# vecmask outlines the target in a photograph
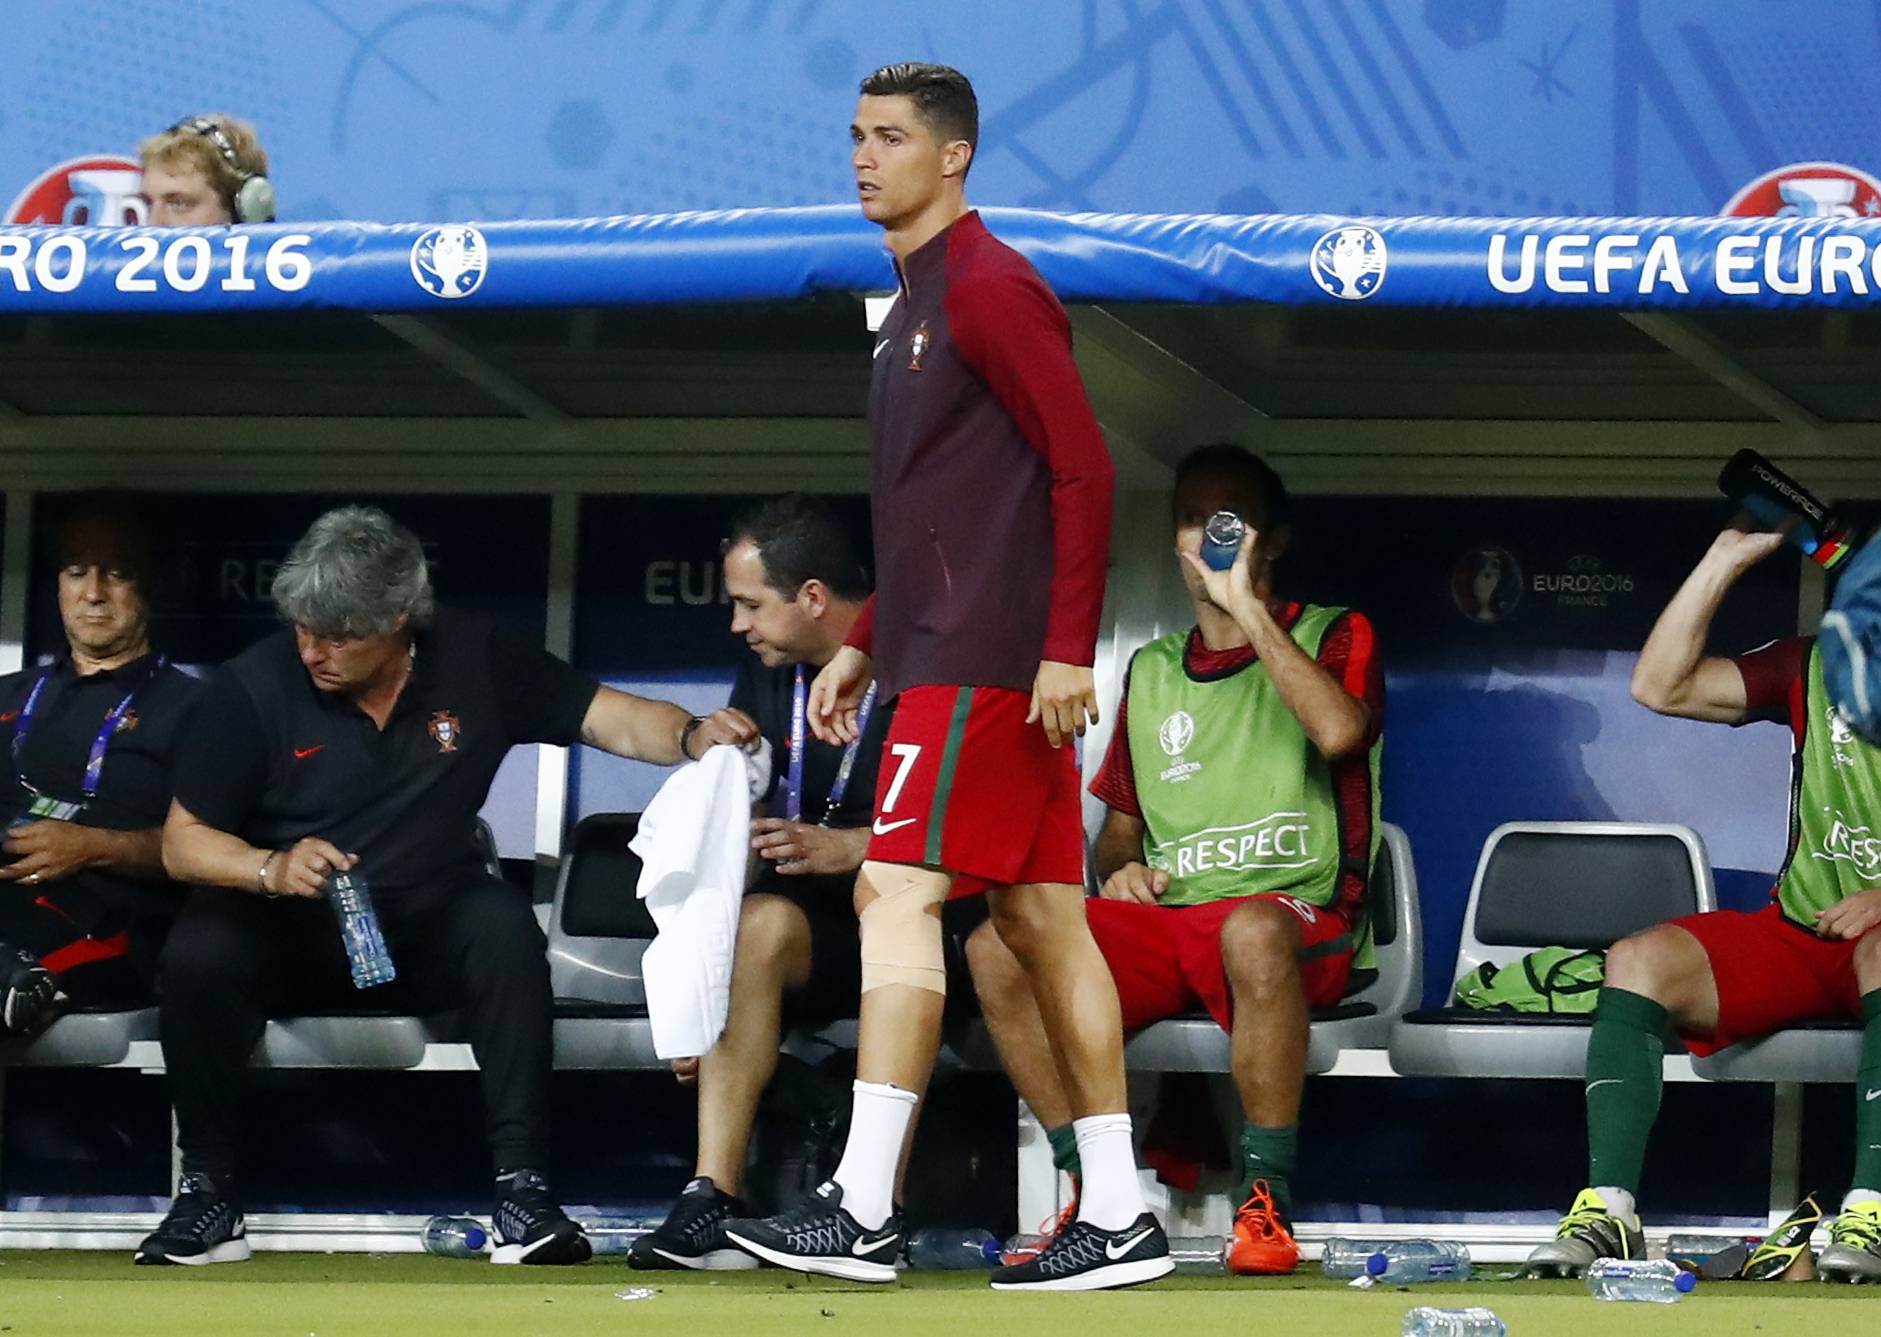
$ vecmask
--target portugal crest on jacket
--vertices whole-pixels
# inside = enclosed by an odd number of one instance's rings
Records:
[[[428,732],[438,745],[440,753],[449,753],[457,750],[457,744],[461,736],[461,724],[457,717],[447,710],[441,710],[434,713],[428,724]]]

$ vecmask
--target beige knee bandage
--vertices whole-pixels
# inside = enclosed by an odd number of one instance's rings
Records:
[[[932,870],[874,863],[865,866],[864,874],[877,895],[860,914],[861,966],[861,992],[889,985],[901,985],[946,994],[942,935],[937,908],[946,898],[950,879]]]

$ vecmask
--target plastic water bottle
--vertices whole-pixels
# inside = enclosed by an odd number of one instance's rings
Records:
[[[363,989],[394,981],[396,968],[385,944],[366,880],[362,874],[340,870],[329,877],[325,892],[337,918],[353,981],[357,988]]]
[[[1588,1292],[1597,1300],[1632,1301],[1671,1304],[1692,1291],[1697,1283],[1697,1276],[1668,1259],[1650,1260],[1596,1259],[1585,1271]]]
[[[1666,1258],[1689,1261],[1695,1265],[1701,1265],[1723,1251],[1746,1242],[1744,1236],[1693,1234],[1674,1234],[1668,1238],[1665,1251]]]
[[[474,1258],[482,1256],[489,1237],[481,1223],[470,1217],[442,1215],[435,1215],[425,1222],[420,1235],[424,1251],[435,1255],[458,1258]]]
[[[649,1231],[650,1227],[640,1218],[596,1215],[577,1218],[595,1255],[626,1253],[636,1239]]]
[[[915,1232],[908,1238],[907,1251],[910,1264],[918,1270],[969,1270],[999,1265],[1002,1248],[1000,1241],[983,1229],[927,1228]]]
[[[1196,1237],[1174,1237],[1169,1240],[1170,1257],[1179,1272],[1192,1273],[1215,1273],[1225,1271],[1227,1251],[1232,1241],[1220,1236],[1200,1236]]]
[[[1328,1279],[1351,1280],[1367,1274],[1367,1262],[1374,1255],[1391,1247],[1392,1241],[1376,1241],[1336,1238],[1326,1241],[1322,1248],[1321,1263],[1322,1274]]]
[[[1471,1273],[1471,1262],[1467,1249],[1460,1243],[1443,1241],[1412,1240],[1393,1242],[1367,1258],[1366,1275],[1379,1284],[1392,1285],[1467,1280]]]
[[[1401,1337],[1506,1337],[1506,1326],[1493,1311],[1483,1307],[1463,1308],[1443,1308],[1420,1306],[1407,1311],[1401,1323]]]

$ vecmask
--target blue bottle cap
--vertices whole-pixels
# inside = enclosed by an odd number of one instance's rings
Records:
[[[1373,1277],[1380,1277],[1388,1270],[1389,1261],[1384,1252],[1374,1252],[1366,1259],[1366,1268],[1367,1274]]]
[[[1698,1278],[1696,1273],[1689,1271],[1681,1270],[1674,1280],[1674,1287],[1680,1294],[1690,1294],[1696,1287]]]
[[[486,1232],[477,1226],[471,1226],[465,1230],[465,1243],[474,1250],[482,1250],[485,1246],[488,1238]]]

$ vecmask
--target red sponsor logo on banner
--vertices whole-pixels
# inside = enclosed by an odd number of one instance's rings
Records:
[[[1881,180],[1858,168],[1834,162],[1807,162],[1793,164],[1768,172],[1743,188],[1724,206],[1723,214],[1738,216],[1869,218],[1881,216]]]
[[[3,224],[51,224],[113,226],[143,223],[147,217],[147,205],[140,194],[141,167],[136,159],[119,155],[101,154],[71,159],[51,167],[22,190],[0,218]]]

